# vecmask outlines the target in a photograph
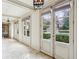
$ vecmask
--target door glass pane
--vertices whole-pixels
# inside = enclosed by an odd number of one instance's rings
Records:
[[[30,20],[27,19],[23,21],[24,27],[24,36],[30,37],[28,36],[30,36]]]
[[[65,8],[67,9],[63,9],[56,11],[55,12],[56,25],[56,41],[62,42],[69,43],[69,8]]]
[[[43,39],[50,39],[51,37],[50,27],[51,23],[50,19],[51,19],[50,13],[48,13],[43,15],[42,14],[43,24]]]
[[[30,34],[30,20],[26,20],[27,24],[27,35],[29,38]]]

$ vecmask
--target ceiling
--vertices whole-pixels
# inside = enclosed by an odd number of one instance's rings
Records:
[[[2,0],[2,13],[3,15],[12,16],[20,17],[25,14],[31,11],[32,9],[33,11],[33,0]],[[57,1],[61,1],[59,0],[45,0],[44,5],[45,6],[46,6],[52,3],[56,3]]]
[[[2,14],[4,15],[17,16],[19,17],[26,13],[30,11],[30,9],[17,5],[7,1],[5,2],[3,2],[2,5]]]

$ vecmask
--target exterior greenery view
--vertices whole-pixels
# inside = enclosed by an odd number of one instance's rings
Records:
[[[69,18],[68,17],[63,19],[64,20],[63,23],[64,23],[62,27],[60,28],[59,32],[60,33],[56,35],[56,41],[62,42],[69,43],[69,34],[68,36],[69,31],[66,30],[69,30]],[[62,30],[64,31],[61,31]],[[65,33],[65,34],[64,35],[64,33]]]
[[[45,33],[44,31],[43,36],[43,38],[46,39],[50,39],[51,38],[51,34],[49,33]]]
[[[63,35],[61,34],[57,34],[56,37],[56,41],[67,43],[69,43],[69,36],[64,34]]]
[[[55,14],[57,14],[56,17],[57,15],[56,22],[57,22],[56,25],[57,26],[56,29],[56,41],[67,43],[69,43],[69,34],[68,36],[69,32],[69,11],[67,10],[62,10],[64,11],[60,10],[62,11]],[[50,29],[51,31],[50,27],[51,23],[50,25],[51,22],[50,19],[45,19],[47,18],[43,19],[43,39],[50,39],[51,37],[51,36]],[[59,16],[62,15],[62,18]]]

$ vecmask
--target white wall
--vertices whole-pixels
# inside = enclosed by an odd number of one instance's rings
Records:
[[[35,13],[34,11],[31,18],[32,22],[32,36],[31,39],[32,37],[31,42],[31,47],[32,47],[37,50],[40,50],[40,12],[39,11],[35,11]]]

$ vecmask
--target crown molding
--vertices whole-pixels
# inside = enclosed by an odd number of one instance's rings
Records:
[[[9,15],[5,14],[2,14],[2,16],[12,17],[17,18],[21,18],[18,16]]]

